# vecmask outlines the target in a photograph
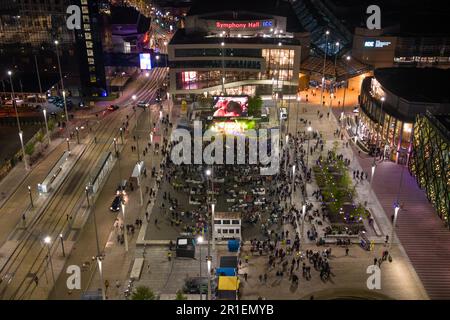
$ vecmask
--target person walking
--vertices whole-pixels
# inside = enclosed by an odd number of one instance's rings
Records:
[[[349,249],[347,246],[345,252],[345,253],[347,257],[349,253]]]

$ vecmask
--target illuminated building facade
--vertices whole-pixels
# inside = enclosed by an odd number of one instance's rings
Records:
[[[416,115],[424,114],[427,110],[434,114],[449,113],[450,107],[450,95],[446,87],[450,80],[450,70],[427,68],[381,68],[374,71],[374,77],[366,77],[362,82],[360,98],[360,118],[357,124],[358,139],[366,144],[369,148],[377,148],[383,153],[385,158],[404,164],[408,163],[411,154]]]
[[[234,95],[245,94],[270,94],[274,92],[296,93],[298,89],[301,54],[306,57],[309,38],[307,33],[303,32],[289,2],[268,0],[260,1],[255,8],[254,1],[245,2],[232,0],[212,5],[206,1],[195,2],[185,19],[185,29],[178,29],[168,46],[168,52],[170,64],[170,90],[172,94],[204,93],[217,94],[221,93]]]
[[[413,142],[413,152],[409,166],[411,171],[414,175],[420,187],[424,189],[430,202],[432,203],[441,219],[442,219],[450,229],[449,221],[450,209],[450,115],[433,115],[428,112],[427,114],[418,116],[415,123],[415,128]]]
[[[77,0],[73,2],[81,7],[82,15],[81,30],[75,30],[76,38],[76,47],[78,51],[80,70],[81,89],[84,96],[107,96],[105,70],[103,53],[102,36],[103,18],[100,14],[100,10],[105,5],[100,1]]]

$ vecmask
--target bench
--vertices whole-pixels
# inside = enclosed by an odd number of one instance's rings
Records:
[[[135,280],[139,280],[143,268],[144,262],[144,258],[136,258],[134,261],[132,269],[130,274],[130,278]]]

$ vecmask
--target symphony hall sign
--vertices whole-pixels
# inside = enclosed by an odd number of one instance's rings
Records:
[[[218,29],[231,29],[235,30],[239,29],[243,30],[250,29],[257,29],[271,27],[273,26],[273,21],[267,20],[262,21],[259,20],[255,21],[239,21],[235,22],[227,21],[216,21],[214,26]]]

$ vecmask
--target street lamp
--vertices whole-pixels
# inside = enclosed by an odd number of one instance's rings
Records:
[[[202,250],[200,245],[199,248],[199,256],[200,254],[199,261],[199,269],[200,271],[199,276],[201,279],[202,273],[201,263],[202,261]],[[203,238],[202,236],[198,236],[197,238],[197,242],[199,245],[202,244],[203,240]],[[202,293],[202,289],[200,285],[200,300],[203,300]]]
[[[30,199],[31,207],[34,208],[34,206],[31,190],[31,186],[28,186],[28,191]]]
[[[89,188],[87,185],[85,188],[85,193],[87,202],[87,206],[88,208],[90,207],[89,194]]]
[[[54,42],[58,65],[59,73],[60,76],[61,86],[63,97],[64,106],[66,119],[67,125],[67,132],[69,135],[69,118],[68,114],[67,107],[65,92],[64,84],[61,67],[59,54],[58,45],[59,44],[58,40],[55,40]]]
[[[378,124],[377,128],[376,143],[376,148],[378,147],[379,141],[379,135],[381,139],[381,136],[383,128],[383,125],[381,125],[382,114],[383,112],[383,107],[385,99],[384,95],[380,100],[381,100],[381,107]],[[375,158],[375,153],[374,156]]]
[[[51,138],[49,132],[47,118],[47,111],[45,107],[43,110],[44,118],[46,129],[46,131],[48,139],[48,143],[50,144],[51,142]]]
[[[47,252],[48,260],[50,264],[52,276],[53,281],[53,285],[56,285],[55,278],[52,261],[50,248],[51,244],[51,238],[50,236],[46,236],[44,239],[44,242],[47,247]]]
[[[302,223],[300,245],[302,244],[304,235],[304,227],[306,211],[306,201],[304,205],[303,203],[302,210]]]
[[[59,236],[61,244],[62,251],[63,257],[65,257],[65,253],[64,244],[63,235],[62,232]]]
[[[334,97],[334,93],[332,93],[330,94],[330,98],[329,111],[327,112],[331,113],[332,103],[332,101]]]
[[[337,48],[335,55],[334,68],[334,83],[333,87],[334,91],[336,87],[337,71],[337,55],[338,57],[340,43],[338,42],[335,43],[335,44]]]
[[[344,87],[344,91],[342,105],[342,117],[344,117],[344,110],[345,104],[346,92],[348,85],[348,78]],[[348,64],[348,60],[349,62],[351,58],[349,54],[347,57],[346,55],[346,60]],[[342,120],[342,124],[344,123]]]
[[[296,168],[295,163],[292,167],[292,178],[291,195],[291,206],[293,203],[294,188],[295,178],[295,170]]]
[[[390,251],[394,239],[394,235],[397,219],[400,208],[399,204],[397,203],[394,210],[394,217],[393,222],[391,235],[389,247],[389,251]]]
[[[71,152],[70,151],[70,149],[69,138],[66,138],[67,147],[67,151]]]
[[[100,280],[100,285],[102,293],[102,300],[106,300],[106,294],[104,284],[105,286],[103,279],[102,260],[102,259],[100,255],[97,255],[96,259],[98,264]]]
[[[221,46],[222,60],[222,93],[226,93],[225,90],[225,80],[226,76],[225,69],[225,49],[224,51],[225,42],[221,42]]]
[[[121,206],[123,217],[123,223],[126,227],[125,208],[125,203],[123,202],[122,201]],[[128,252],[128,243],[127,232],[124,232],[125,247],[125,251]]]
[[[295,134],[297,134],[298,118],[298,114],[300,106],[301,96],[299,96],[301,95],[297,96],[296,101],[297,99],[297,104],[296,119]]]
[[[115,152],[116,157],[118,157],[118,153],[117,146],[116,138],[114,136],[113,141]]]
[[[326,59],[328,48],[328,37],[330,33],[328,30],[325,32],[326,38],[326,46],[324,55],[324,59],[322,77],[322,81],[321,96],[320,105],[322,105],[323,101],[323,96],[325,81],[325,75]]]
[[[123,128],[121,127],[119,128],[121,139],[121,143],[123,146],[124,141],[123,143]]]
[[[375,157],[374,156],[373,161],[371,168],[371,175],[370,188],[372,188],[372,183],[374,179],[374,175],[376,167]]]
[[[132,100],[134,100],[134,102],[137,98],[137,96],[136,95],[132,95]]]
[[[308,168],[309,161],[310,145],[310,133],[312,132],[312,128],[310,125],[307,129],[308,135],[307,153],[306,168],[307,170]]]
[[[14,88],[12,80],[12,72],[8,70],[7,74],[8,74],[10,79],[11,93],[11,97],[13,106],[15,110],[17,123],[19,132],[19,136],[21,144],[23,156],[26,171],[27,170],[29,170],[28,162],[27,162],[25,150],[23,140],[23,133],[21,129],[17,107],[15,99],[15,95]]]
[[[74,128],[76,129],[77,139],[77,143],[79,144],[80,143],[79,138],[79,128],[78,127]]]

